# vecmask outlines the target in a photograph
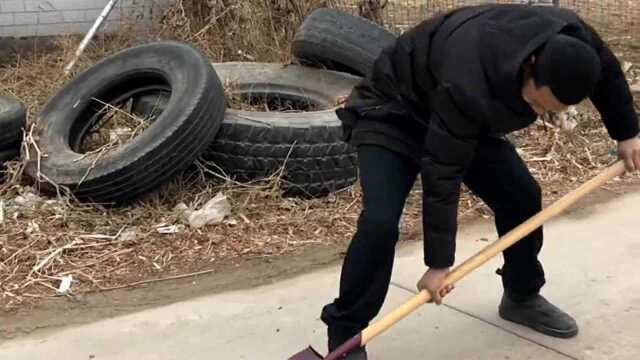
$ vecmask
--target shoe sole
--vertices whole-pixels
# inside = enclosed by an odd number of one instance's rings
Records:
[[[559,329],[552,328],[542,325],[543,324],[532,325],[525,320],[515,317],[511,317],[507,315],[500,309],[499,314],[502,319],[524,326],[549,336],[559,338],[563,338],[565,339],[574,337],[578,334],[579,330],[577,329],[564,331]]]

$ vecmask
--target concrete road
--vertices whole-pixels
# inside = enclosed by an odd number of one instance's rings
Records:
[[[569,340],[557,340],[539,335],[525,328],[502,321],[497,315],[497,306],[501,292],[499,279],[494,272],[501,260],[496,259],[461,281],[443,306],[426,305],[369,344],[371,359],[537,359],[587,359],[628,360],[640,358],[640,242],[637,230],[640,195],[630,196],[565,217],[546,225],[547,240],[542,256],[548,279],[544,294],[576,317],[581,327],[580,336]],[[318,318],[321,307],[336,295],[340,267],[331,268],[253,290],[224,293],[69,329],[46,335],[33,335],[0,344],[0,359],[25,360],[55,359],[138,360],[165,359],[186,360],[211,359],[284,360],[310,343],[321,352],[326,351],[324,326]],[[399,248],[392,286],[382,313],[386,313],[410,297],[417,279],[423,272],[421,242]],[[461,228],[457,261],[463,260],[487,244],[482,238],[495,239],[493,225],[489,222]]]

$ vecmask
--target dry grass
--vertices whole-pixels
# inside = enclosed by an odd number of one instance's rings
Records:
[[[273,96],[262,96],[249,93],[243,93],[234,91],[234,84],[225,84],[225,94],[228,108],[239,110],[259,112],[270,112],[275,111],[280,112],[295,113],[312,111],[316,111],[320,110],[321,106],[308,100],[298,99],[292,99],[275,95]]]
[[[74,280],[68,296],[73,299],[85,292],[120,287],[152,279],[170,277],[209,269],[216,261],[254,256],[263,257],[279,256],[311,244],[336,244],[343,246],[351,239],[360,209],[360,192],[357,186],[322,199],[307,200],[282,198],[280,194],[281,173],[254,184],[239,184],[209,171],[213,166],[198,166],[153,194],[126,208],[106,208],[93,204],[81,204],[68,197],[46,199],[38,196],[22,173],[23,163],[11,163],[8,180],[0,185],[0,308],[8,310],[52,296],[60,296],[55,292],[63,276],[72,275]],[[294,29],[308,10],[320,1],[309,1],[303,9],[300,2],[280,2],[268,16],[255,16],[275,2],[269,1],[234,1],[194,1],[180,1],[164,15],[161,28],[152,33],[155,39],[171,37],[194,43],[208,54],[213,61],[247,60],[264,61],[287,61],[288,45]],[[592,176],[613,160],[609,152],[613,145],[594,112],[587,107],[580,114],[579,126],[573,135],[537,124],[512,136],[523,157],[543,186],[546,202],[550,202]],[[0,68],[0,91],[14,96],[28,105],[30,127],[37,123],[37,114],[46,102],[67,80],[61,71],[78,41],[77,37],[58,38],[58,51],[19,59],[16,64]],[[232,214],[221,224],[194,230],[184,224],[175,206],[182,202],[195,209],[220,192],[225,193],[232,205]],[[131,30],[98,38],[80,60],[76,72],[109,54],[140,42]],[[418,233],[421,221],[420,189],[416,187],[409,198],[403,219],[403,234]],[[465,191],[461,200],[461,218],[490,216],[490,212],[475,198]],[[612,182],[609,187],[636,180],[629,177]],[[161,234],[158,229],[172,227],[178,231],[172,234]],[[137,128],[140,122],[134,121],[129,127]]]
[[[113,150],[140,135],[150,124],[150,119],[144,118],[131,113],[130,104],[107,104],[94,98],[101,108],[96,114],[99,118],[83,137],[78,149],[78,153],[94,156]]]
[[[5,309],[16,306],[29,299],[44,296],[54,296],[61,277],[70,274],[75,278],[71,294],[79,294],[91,290],[101,290],[141,280],[203,270],[217,260],[248,256],[277,256],[307,244],[341,242],[353,228],[357,194],[349,190],[325,199],[306,201],[295,199],[282,199],[279,195],[276,179],[249,186],[239,186],[229,182],[214,181],[199,175],[179,179],[133,206],[120,209],[106,209],[99,206],[79,204],[62,200],[47,200],[40,198],[27,188],[15,187],[2,198],[8,199],[4,205],[6,233],[0,236],[3,252],[0,258],[0,289]],[[233,208],[231,216],[222,224],[195,230],[184,224],[174,207],[182,201],[195,209],[219,192],[222,192],[230,198]],[[158,229],[175,226],[178,232],[174,234],[160,234]]]
[[[214,61],[289,61],[289,46],[297,28],[302,21],[313,9],[333,5],[336,0],[215,0],[210,1],[192,0],[180,0],[166,13],[161,21],[163,28],[159,35],[165,38],[172,37],[197,44]]]

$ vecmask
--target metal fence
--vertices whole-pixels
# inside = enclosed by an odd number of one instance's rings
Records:
[[[394,32],[400,33],[425,19],[447,10],[462,6],[489,2],[498,3],[548,3],[551,7],[554,2],[559,6],[574,10],[586,21],[609,36],[620,36],[635,37],[640,30],[640,0],[517,0],[513,1],[505,0],[484,1],[480,0],[335,0],[337,7],[364,16],[383,24]]]

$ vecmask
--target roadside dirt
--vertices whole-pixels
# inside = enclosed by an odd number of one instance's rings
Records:
[[[222,262],[213,267],[213,272],[203,275],[174,280],[161,281],[129,288],[85,295],[77,299],[55,298],[32,307],[24,307],[13,313],[0,315],[0,340],[17,337],[37,331],[48,331],[62,327],[81,324],[168,304],[205,295],[260,286],[316,269],[333,262],[341,257],[343,248],[334,246],[317,246],[310,246],[278,258],[251,258]]]
[[[77,299],[57,298],[43,302],[34,307],[23,308],[13,313],[0,314],[0,343],[7,339],[24,336],[35,332],[42,333],[54,331],[64,327],[97,321],[101,319],[113,317],[220,292],[244,289],[272,283],[326,266],[339,264],[344,254],[348,239],[341,245],[311,245],[279,257],[260,257],[240,259],[219,263],[207,274],[180,279],[155,282],[130,288],[90,294]],[[631,184],[623,182],[611,184],[592,193],[570,209],[565,215],[572,218],[586,216],[593,211],[594,207],[628,193],[640,191],[640,182],[636,181]],[[403,227],[400,243],[421,241],[421,229],[415,227]],[[460,224],[468,224],[478,221],[487,221],[477,217],[463,217]]]

